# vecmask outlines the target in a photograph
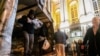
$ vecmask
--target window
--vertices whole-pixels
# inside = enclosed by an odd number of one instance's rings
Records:
[[[96,16],[100,16],[100,0],[92,0],[94,9],[94,12]]]
[[[70,9],[71,9],[71,14],[72,24],[80,23],[77,21],[79,21],[78,18],[77,5],[75,4],[73,5],[72,5]]]
[[[78,5],[79,5],[77,0],[72,0],[74,1],[70,1],[68,5],[69,9],[68,7],[69,11],[70,26],[70,30],[72,31],[80,29],[80,24],[78,16]]]

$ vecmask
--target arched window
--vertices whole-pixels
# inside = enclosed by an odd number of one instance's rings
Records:
[[[79,23],[78,14],[78,9],[77,2],[73,1],[70,3],[70,9],[71,19],[72,23],[70,24],[75,24]]]

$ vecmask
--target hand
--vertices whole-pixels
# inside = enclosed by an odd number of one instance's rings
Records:
[[[45,40],[45,37],[40,36],[38,42]]]
[[[81,46],[82,51],[85,47],[84,45],[81,45]]]
[[[30,23],[32,23],[32,20],[29,18],[27,18],[27,22]]]

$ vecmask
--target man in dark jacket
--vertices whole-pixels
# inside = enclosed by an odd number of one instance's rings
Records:
[[[62,32],[58,29],[56,33],[55,31],[54,37],[55,41],[56,45],[55,43],[55,48],[57,56],[65,56],[65,47],[66,41],[68,37],[64,32]]]
[[[26,16],[22,16],[22,18],[17,21],[23,25],[22,28],[23,28],[23,32],[25,40],[25,47],[24,45],[25,51],[24,52],[25,56],[27,56],[31,55],[33,49],[34,37],[34,25],[32,21],[34,18],[35,20],[35,12],[32,10],[30,10],[28,15]]]
[[[83,42],[84,45],[88,46],[87,54],[90,56],[100,56],[100,27],[99,23],[100,25],[99,19],[100,21],[100,17],[94,17],[92,21],[93,26],[92,27],[88,29]]]

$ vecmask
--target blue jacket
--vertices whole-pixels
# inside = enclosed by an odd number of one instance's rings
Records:
[[[66,44],[66,41],[68,37],[66,34],[66,33],[59,31],[57,32],[55,32],[54,37],[55,43],[58,44]]]

